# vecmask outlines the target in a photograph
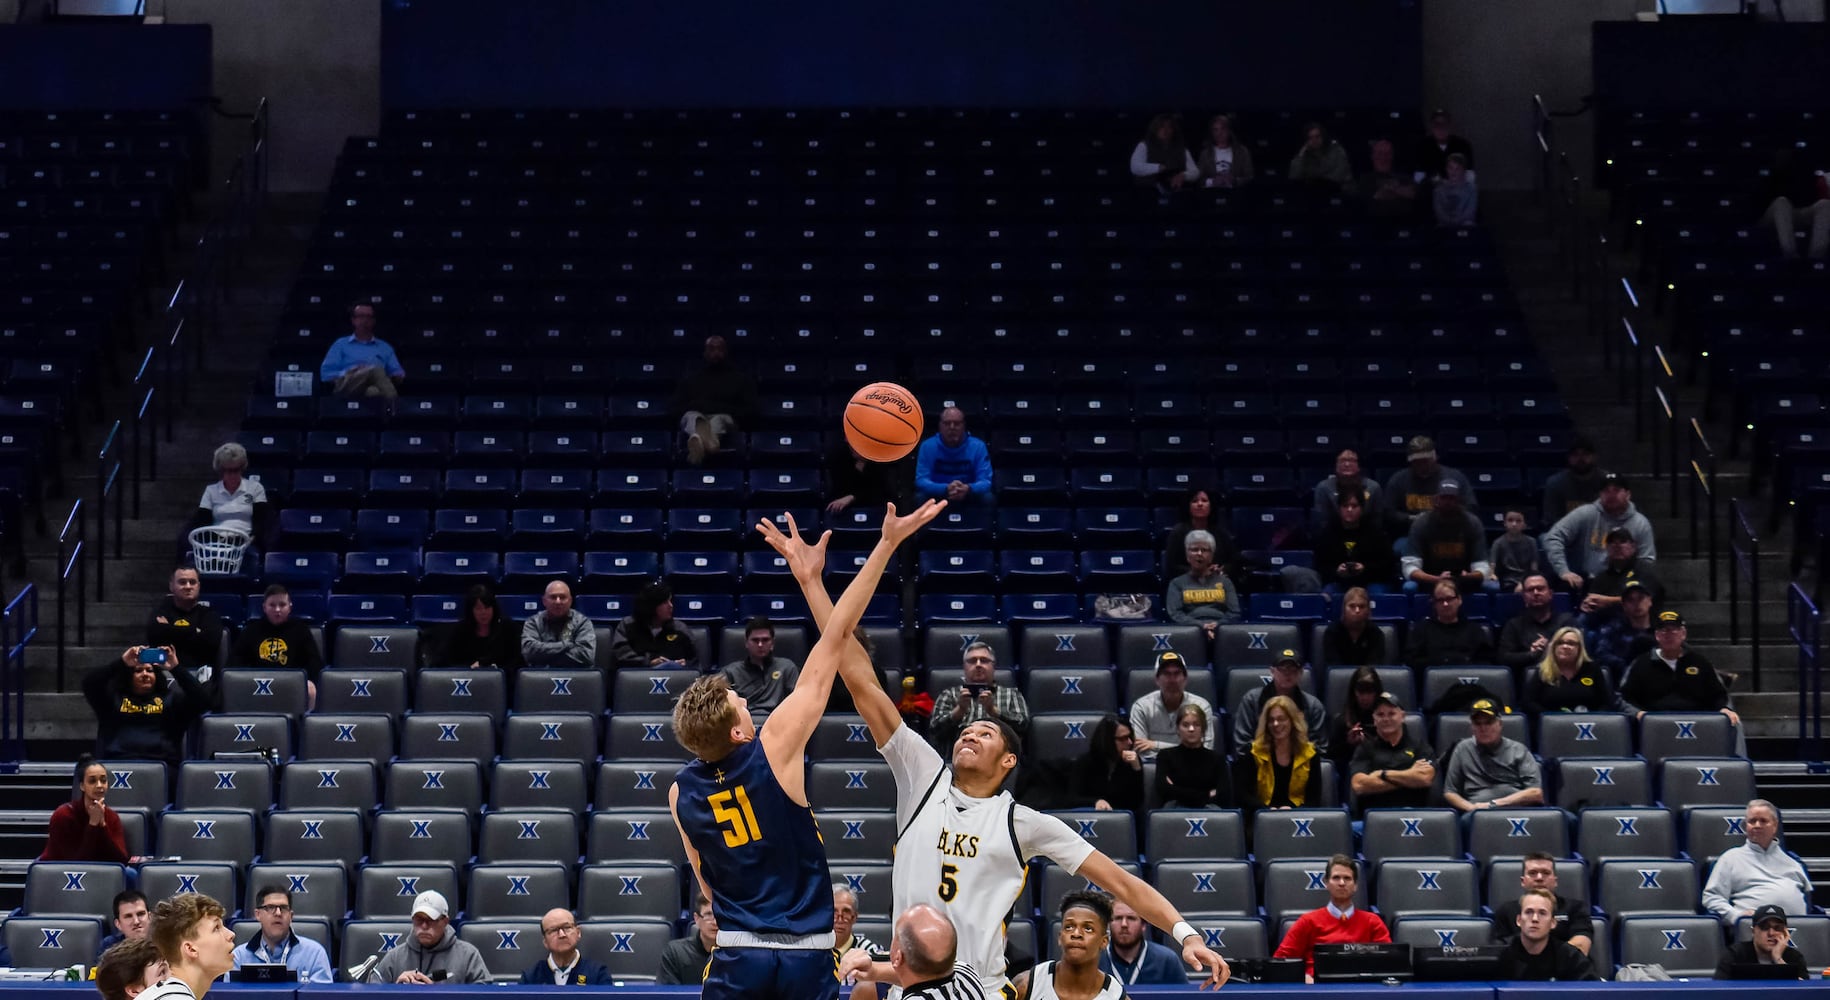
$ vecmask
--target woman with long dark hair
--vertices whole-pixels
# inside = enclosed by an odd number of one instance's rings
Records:
[[[638,669],[649,667],[697,669],[698,656],[691,634],[673,620],[673,593],[670,586],[661,580],[649,584],[638,594],[630,615],[624,618],[615,628],[612,639],[612,653],[616,667]]]
[[[504,614],[495,595],[486,585],[477,584],[467,590],[460,604],[460,618],[450,628],[432,666],[447,667],[498,668],[511,671],[525,665],[520,650],[521,627]]]
[[[1372,713],[1378,698],[1385,688],[1377,671],[1372,665],[1359,665],[1351,676],[1346,697],[1333,719],[1328,756],[1340,766],[1346,766],[1360,746],[1373,731]]]
[[[210,708],[210,696],[189,670],[183,668],[173,647],[133,646],[116,659],[90,670],[82,680],[83,694],[97,717],[98,726],[96,754],[107,759],[158,759],[175,768],[181,760],[184,737],[191,723]]]
[[[1207,749],[1204,742],[1208,724],[1207,710],[1198,705],[1185,702],[1176,714],[1178,744],[1157,751],[1155,780],[1157,798],[1165,808],[1228,808],[1234,803],[1225,758],[1219,751]]]
[[[126,846],[123,827],[118,813],[106,805],[106,793],[109,782],[109,770],[92,756],[85,754],[79,758],[74,769],[72,797],[54,810],[49,821],[46,844],[37,860],[43,861],[98,862],[129,864],[132,860]]]
[[[1204,530],[1215,536],[1213,560],[1231,579],[1237,579],[1239,552],[1221,517],[1217,501],[1218,491],[1196,486],[1185,497],[1180,509],[1178,520],[1168,533],[1164,553],[1166,576],[1171,579],[1188,572],[1185,543],[1189,531]]]
[[[1133,731],[1128,722],[1109,713],[1097,723],[1090,736],[1088,751],[1077,760],[1074,771],[1076,806],[1105,810],[1124,810],[1141,811],[1144,805],[1142,761],[1134,747]]]
[[[1130,172],[1138,184],[1155,188],[1160,192],[1179,190],[1186,184],[1192,185],[1199,175],[1199,168],[1183,137],[1179,117],[1173,114],[1159,114],[1152,118],[1144,137],[1135,148],[1130,160]]]

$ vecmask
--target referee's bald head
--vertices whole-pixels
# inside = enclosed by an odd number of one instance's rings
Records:
[[[905,984],[946,977],[953,971],[957,950],[957,934],[949,918],[935,907],[925,904],[917,904],[904,911],[896,922],[891,962],[907,976]]]

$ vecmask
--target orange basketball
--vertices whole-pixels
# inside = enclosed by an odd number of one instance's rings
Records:
[[[875,382],[860,388],[847,403],[844,418],[844,431],[848,442],[863,459],[874,462],[893,462],[909,454],[919,443],[923,427],[923,412],[913,393],[901,385],[888,382]]]

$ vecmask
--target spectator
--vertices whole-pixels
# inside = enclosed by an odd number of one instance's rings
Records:
[[[1566,459],[1566,468],[1552,475],[1546,482],[1541,509],[1542,527],[1548,527],[1579,507],[1594,501],[1600,494],[1604,476],[1595,461],[1596,456],[1593,444],[1586,437],[1578,437],[1572,443]]]
[[[697,653],[691,634],[675,622],[672,590],[667,584],[658,581],[647,585],[637,596],[631,613],[615,627],[612,640],[612,655],[616,669],[638,669],[652,667],[697,669]]]
[[[1821,173],[1815,176],[1790,147],[1783,147],[1777,151],[1771,168],[1758,186],[1755,197],[1755,207],[1761,214],[1759,226],[1773,226],[1780,250],[1787,259],[1798,259],[1796,231],[1799,222],[1805,222],[1810,229],[1808,253],[1812,259],[1823,260],[1830,251],[1830,186]]]
[[[833,956],[836,969],[841,964],[845,955],[852,950],[861,950],[868,953],[878,953],[882,951],[879,945],[864,935],[855,931],[855,924],[858,914],[858,902],[856,894],[846,882],[836,882],[831,886],[834,909],[834,941]]]
[[[1475,225],[1478,205],[1478,190],[1465,157],[1457,153],[1449,155],[1445,163],[1443,178],[1434,184],[1432,192],[1432,206],[1437,224],[1446,227],[1466,227]]]
[[[1371,592],[1381,593],[1396,579],[1397,563],[1390,541],[1379,524],[1377,514],[1367,518],[1368,499],[1350,485],[1339,495],[1315,545],[1314,554],[1316,569],[1310,572],[1332,593],[1348,588],[1363,588]]]
[[[322,651],[310,625],[292,618],[292,604],[288,589],[283,584],[271,584],[264,592],[260,617],[244,626],[231,652],[230,664],[239,667],[274,667],[302,670],[307,677],[308,711],[315,705],[316,683],[324,665]]]
[[[1319,481],[1315,487],[1311,523],[1317,531],[1326,525],[1337,506],[1338,499],[1342,494],[1355,489],[1359,490],[1364,505],[1375,512],[1382,510],[1380,484],[1364,475],[1358,454],[1354,449],[1345,449],[1336,455],[1333,474]]]
[[[947,688],[936,695],[930,726],[930,740],[945,754],[949,753],[961,730],[971,723],[990,718],[1001,719],[1022,734],[1026,732],[1029,720],[1028,706],[1022,695],[1014,686],[996,683],[996,652],[986,642],[972,642],[962,652],[963,681],[961,686]]]
[[[1279,810],[1321,805],[1321,757],[1310,738],[1310,732],[1302,711],[1292,699],[1279,695],[1265,702],[1255,733],[1236,760],[1233,782],[1239,804],[1249,825],[1254,814],[1263,809]]]
[[[1377,669],[1371,665],[1358,665],[1349,678],[1346,694],[1338,711],[1332,715],[1327,746],[1327,756],[1339,766],[1345,767],[1372,732],[1373,728],[1372,714],[1379,697],[1384,691],[1384,686]]]
[[[940,411],[937,435],[924,440],[917,449],[914,489],[918,501],[934,498],[945,499],[954,506],[968,502],[986,504],[992,503],[993,469],[985,443],[967,432],[963,410],[949,406]]]
[[[693,900],[694,932],[670,942],[662,949],[656,985],[693,985],[702,983],[716,945],[718,927],[712,904],[700,891],[695,891]]]
[[[1409,440],[1407,447],[1407,467],[1394,473],[1386,482],[1384,494],[1388,518],[1399,533],[1407,533],[1411,522],[1434,509],[1442,482],[1453,482],[1459,486],[1461,506],[1470,513],[1478,510],[1478,503],[1471,482],[1459,470],[1439,464],[1435,443],[1430,437],[1419,435]]]
[[[1205,744],[1213,731],[1208,711],[1198,704],[1190,702],[1182,705],[1174,715],[1178,740],[1176,744],[1160,748],[1156,753],[1155,782],[1156,799],[1166,808],[1230,808],[1233,801],[1226,761],[1223,755]]]
[[[1291,182],[1311,184],[1333,191],[1345,190],[1353,181],[1352,169],[1345,150],[1329,136],[1321,124],[1312,122],[1305,127],[1305,136],[1303,144],[1290,163],[1287,176]]]
[[[371,973],[372,981],[387,983],[426,985],[442,982],[469,984],[490,982],[491,974],[479,951],[472,945],[460,939],[450,925],[450,908],[443,895],[435,891],[424,891],[415,896],[411,918],[412,928],[401,943],[387,953]]]
[[[1607,675],[1589,655],[1584,644],[1581,630],[1573,625],[1566,625],[1556,629],[1537,667],[1526,674],[1521,709],[1532,715],[1561,712],[1612,712],[1620,710],[1620,701]]]
[[[243,445],[231,442],[217,448],[211,461],[220,480],[205,487],[193,517],[186,527],[186,552],[188,556],[188,532],[198,528],[215,527],[242,531],[250,537],[250,549],[258,549],[271,534],[276,513],[260,480],[245,477],[250,459]]]
[[[1213,707],[1205,698],[1187,691],[1188,674],[1184,658],[1171,650],[1157,655],[1155,666],[1156,690],[1137,699],[1130,708],[1129,719],[1134,735],[1134,746],[1148,758],[1181,741],[1179,714],[1185,706],[1193,705],[1203,710],[1205,723],[1202,746],[1210,751],[1216,748],[1216,721]]]
[[[1789,914],[1808,914],[1812,882],[1804,866],[1781,845],[1781,814],[1777,807],[1766,799],[1753,799],[1746,806],[1743,826],[1747,839],[1744,845],[1726,850],[1714,863],[1701,894],[1702,909],[1716,916],[1726,928],[1732,928],[1738,919],[1754,916],[1762,907],[1775,906]]]
[[[223,922],[225,911],[221,904],[208,896],[196,893],[182,893],[159,902],[154,910],[149,935],[168,967],[168,978],[141,994],[148,1000],[202,1000],[214,982],[233,968],[234,936]]]
[[[151,916],[145,895],[138,890],[129,888],[116,894],[111,903],[113,933],[104,937],[98,945],[98,954],[120,943],[149,940]]]
[[[1614,472],[1603,476],[1603,486],[1597,499],[1570,512],[1544,533],[1543,544],[1551,568],[1572,588],[1581,588],[1589,578],[1607,568],[1611,560],[1607,541],[1618,529],[1627,532],[1635,544],[1637,558],[1649,562],[1656,559],[1656,549],[1651,524],[1632,504],[1631,493],[1625,478]]]
[[[1621,683],[1621,696],[1625,709],[1642,717],[1647,711],[1716,711],[1727,717],[1732,725],[1739,726],[1739,715],[1730,708],[1727,688],[1711,662],[1701,654],[1686,649],[1687,631],[1682,615],[1673,609],[1659,612],[1654,623],[1655,649],[1641,655],[1630,664]]]
[[[1452,117],[1444,110],[1438,109],[1430,116],[1428,129],[1418,148],[1417,169],[1421,179],[1436,180],[1447,176],[1447,165],[1450,155],[1462,155],[1466,169],[1473,170],[1475,166],[1474,152],[1470,143],[1460,135],[1454,134]]]
[[[96,964],[94,980],[97,989],[105,1000],[132,1000],[168,976],[168,968],[152,941],[143,937],[136,941],[124,941],[103,951]],[[10,955],[6,963],[10,967]]]
[[[1461,617],[1462,597],[1454,582],[1444,581],[1436,584],[1432,591],[1432,615],[1412,624],[1406,645],[1405,662],[1418,671],[1434,666],[1481,664],[1494,662],[1494,652],[1485,627]]]
[[[1160,194],[1179,190],[1200,176],[1200,168],[1188,150],[1180,129],[1179,117],[1172,114],[1159,114],[1150,121],[1145,137],[1135,147],[1130,159],[1130,173],[1139,185],[1154,187]]]
[[[1651,589],[1641,580],[1632,580],[1626,584],[1617,610],[1584,614],[1582,619],[1585,630],[1585,645],[1611,678],[1620,678],[1629,664],[1655,646],[1651,611],[1654,601]]]
[[[799,667],[791,660],[774,655],[775,629],[767,617],[750,618],[744,628],[746,651],[744,658],[725,665],[722,670],[733,691],[745,699],[751,712],[772,712],[793,689],[798,678]]]
[[[146,646],[171,647],[209,692],[213,702],[218,684],[212,668],[220,665],[224,624],[220,616],[208,605],[200,602],[201,580],[196,570],[188,567],[177,567],[169,578],[169,594],[155,605],[146,628]]]
[[[1433,749],[1428,743],[1413,739],[1407,728],[1405,709],[1390,692],[1379,692],[1372,713],[1372,731],[1355,752],[1349,764],[1350,788],[1355,797],[1357,810],[1392,807],[1419,808],[1427,806],[1436,775]]]
[[[1380,943],[1391,941],[1386,922],[1373,913],[1358,910],[1354,902],[1359,882],[1357,864],[1346,854],[1336,854],[1327,862],[1325,882],[1330,901],[1324,907],[1304,913],[1285,935],[1274,952],[1275,958],[1302,958],[1306,964],[1306,975],[1312,982],[1314,971],[1314,946],[1318,944]]]
[[[98,727],[96,756],[103,759],[157,759],[176,769],[182,757],[183,740],[191,722],[209,709],[207,693],[181,664],[176,652],[169,647],[133,646],[119,657],[93,669],[83,677],[83,695],[96,715]]]
[[[1190,531],[1205,530],[1214,537],[1213,562],[1229,575],[1237,569],[1240,554],[1232,537],[1220,517],[1212,498],[1214,492],[1198,486],[1190,492],[1185,500],[1181,518],[1170,530],[1165,544],[1164,561],[1166,575],[1172,579],[1187,572],[1186,539]]]
[[[596,661],[596,642],[595,629],[591,620],[573,607],[573,595],[568,583],[555,579],[547,585],[542,596],[543,613],[531,617],[523,624],[521,632],[521,657],[529,667],[593,668]]]
[[[1584,899],[1565,895],[1560,892],[1555,858],[1550,853],[1535,851],[1523,856],[1520,882],[1522,889],[1547,891],[1553,894],[1554,925],[1549,934],[1552,940],[1569,944],[1585,955],[1589,955],[1595,933],[1589,905]],[[1494,939],[1497,944],[1504,944],[1517,935],[1521,900],[1509,899],[1494,909]]]
[[[72,797],[53,810],[48,823],[46,843],[37,860],[47,862],[59,861],[112,863],[124,865],[132,863],[119,814],[105,804],[109,778],[108,769],[90,755],[84,754],[76,762]]]
[[[1806,963],[1801,951],[1791,942],[1787,914],[1783,907],[1769,904],[1758,908],[1752,916],[1752,935],[1749,941],[1732,943],[1725,949],[1713,975],[1716,980],[1732,980],[1751,977],[1741,971],[1745,966],[1784,965],[1794,974],[1789,978],[1800,980],[1808,978]]]
[[[1624,527],[1609,528],[1604,538],[1608,558],[1601,570],[1588,578],[1586,591],[1578,607],[1583,613],[1593,615],[1617,609],[1628,585],[1637,584],[1646,588],[1656,603],[1664,598],[1664,590],[1652,562],[1639,558],[1637,544],[1630,530]]]
[[[1112,900],[1108,945],[1099,955],[1098,968],[1123,984],[1161,985],[1178,985],[1187,982],[1179,954],[1165,945],[1145,939],[1145,922],[1134,909],[1124,902]],[[1068,907],[1064,899],[1063,912]]]
[[[1447,804],[1464,813],[1487,809],[1542,805],[1544,801],[1541,772],[1535,759],[1524,745],[1503,735],[1498,706],[1491,700],[1483,698],[1474,702],[1469,711],[1473,735],[1460,741],[1453,749],[1445,773],[1443,799]]]
[[[1385,633],[1371,622],[1371,596],[1365,587],[1352,587],[1342,595],[1340,619],[1326,628],[1322,636],[1323,660],[1327,666],[1357,666],[1388,663]]]
[[[1074,790],[1072,802],[1074,808],[1091,808],[1102,811],[1127,810],[1137,813],[1144,809],[1143,761],[1136,750],[1132,725],[1115,715],[1107,714],[1100,719],[1090,735],[1088,751],[1079,757],[1073,766]]]
[[[1233,117],[1228,114],[1217,114],[1209,122],[1209,142],[1204,147],[1197,161],[1202,186],[1212,188],[1237,188],[1248,184],[1255,176],[1251,151],[1245,143],[1237,141],[1233,128]]]
[[[581,929],[573,912],[563,908],[553,908],[541,918],[541,939],[547,955],[523,973],[520,984],[532,986],[614,986],[615,982],[607,968],[600,963],[582,956],[578,947],[581,936]]]
[[[1517,909],[1513,926],[1516,934],[1503,950],[1499,959],[1500,979],[1519,981],[1599,981],[1587,954],[1552,936],[1557,927],[1556,896],[1547,889],[1530,888],[1525,890],[1515,905]]]
[[[1497,589],[1497,582],[1493,580],[1490,565],[1485,559],[1485,534],[1478,519],[1462,507],[1460,484],[1444,478],[1439,484],[1433,508],[1411,522],[1407,542],[1407,553],[1400,563],[1407,593],[1423,587],[1449,581],[1464,590],[1480,588]]]
[[[445,631],[432,665],[444,667],[496,668],[511,672],[524,665],[521,653],[522,630],[502,610],[496,597],[487,585],[477,583],[467,590],[460,603],[458,620]]]
[[[1252,742],[1265,704],[1277,697],[1289,699],[1302,713],[1307,731],[1305,736],[1313,739],[1320,750],[1326,750],[1328,737],[1325,706],[1319,698],[1302,689],[1301,682],[1304,672],[1303,664],[1293,649],[1283,649],[1272,662],[1269,681],[1261,687],[1247,692],[1233,711],[1233,747],[1243,747]]]
[[[1549,580],[1541,574],[1531,574],[1522,580],[1523,609],[1502,627],[1497,646],[1496,662],[1517,669],[1537,664],[1547,654],[1552,634],[1575,621],[1570,613],[1555,611],[1554,596]]]
[[[335,396],[346,398],[376,397],[391,401],[397,398],[399,384],[405,379],[405,373],[392,347],[375,336],[375,309],[371,304],[358,302],[351,309],[352,334],[332,343],[323,360],[320,370],[321,382],[330,383]]]
[[[1220,624],[1238,621],[1242,616],[1239,596],[1232,581],[1214,560],[1216,538],[1209,531],[1196,529],[1185,536],[1184,548],[1189,568],[1187,572],[1172,579],[1168,586],[1165,605],[1168,616],[1174,623],[1201,626],[1210,640],[1215,635]]]
[[[1504,532],[1500,538],[1495,539],[1490,547],[1488,562],[1502,592],[1521,592],[1527,577],[1541,572],[1538,562],[1538,545],[1535,540],[1525,535],[1526,518],[1522,510],[1508,509],[1503,516]]]
[[[1380,138],[1369,143],[1371,171],[1357,178],[1355,187],[1360,198],[1365,201],[1369,213],[1376,217],[1394,218],[1408,216],[1414,211],[1418,189],[1412,179],[1396,172],[1394,147],[1390,139]]]
[[[828,495],[833,498],[826,505],[827,513],[838,513],[857,503],[866,509],[880,509],[890,502],[900,502],[904,499],[897,479],[896,464],[870,462],[859,455],[841,435],[830,446],[826,460]]]
[[[294,972],[299,982],[330,983],[336,978],[325,949],[312,939],[299,937],[293,930],[292,892],[276,885],[266,885],[257,890],[254,912],[260,927],[248,940],[232,952],[233,967],[238,969],[244,964],[280,964]]]
[[[726,338],[714,335],[705,339],[702,356],[704,364],[698,370],[683,377],[677,386],[671,404],[671,412],[680,421],[681,433],[685,435],[688,460],[694,465],[702,464],[706,457],[720,451],[726,435],[753,423],[759,411],[757,387],[751,375],[729,363]]]

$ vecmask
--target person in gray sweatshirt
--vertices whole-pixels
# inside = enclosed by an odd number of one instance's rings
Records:
[[[1233,582],[1214,562],[1215,537],[1206,530],[1193,530],[1188,533],[1184,542],[1189,571],[1169,581],[1165,602],[1166,611],[1172,622],[1202,626],[1210,640],[1215,635],[1218,625],[1238,621],[1242,618],[1241,602]]]
[[[1750,917],[1762,906],[1775,905],[1794,915],[1807,913],[1811,881],[1802,864],[1779,844],[1780,815],[1776,806],[1763,798],[1749,801],[1743,821],[1748,841],[1742,846],[1729,849],[1718,858],[1701,893],[1702,908],[1718,917],[1725,927],[1733,927],[1740,918]]]
[[[442,981],[469,984],[491,982],[491,974],[478,948],[460,939],[450,925],[450,908],[444,896],[437,891],[424,891],[415,898],[412,916],[412,930],[399,945],[387,952],[367,978],[372,982],[427,985]]]
[[[1543,534],[1541,541],[1551,570],[1573,588],[1583,587],[1588,579],[1606,568],[1608,558],[1606,538],[1612,529],[1625,529],[1633,538],[1638,559],[1649,561],[1656,560],[1656,550],[1651,523],[1633,505],[1628,481],[1617,472],[1604,475],[1601,492],[1596,501],[1579,507],[1559,520]]]

